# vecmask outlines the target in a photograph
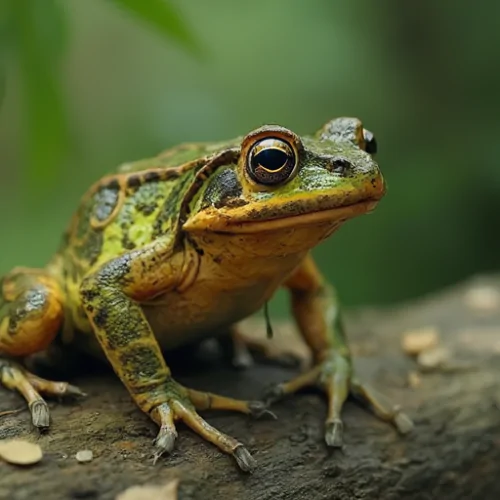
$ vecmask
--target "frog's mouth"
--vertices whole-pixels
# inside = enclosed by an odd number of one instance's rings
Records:
[[[189,232],[199,232],[204,231],[243,234],[255,233],[267,231],[274,231],[287,228],[319,225],[320,224],[329,224],[336,225],[356,216],[371,212],[378,203],[379,199],[372,199],[346,205],[329,208],[318,208],[296,214],[284,211],[279,213],[265,215],[270,211],[266,206],[261,211],[253,205],[251,211],[242,207],[232,210],[208,209],[195,215],[184,224],[183,229]]]

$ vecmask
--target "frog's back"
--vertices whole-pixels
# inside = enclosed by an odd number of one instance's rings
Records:
[[[94,184],[85,194],[65,233],[59,250],[49,267],[57,274],[63,274],[62,279],[78,282],[93,269],[117,256],[148,244],[160,235],[173,229],[173,222],[178,215],[179,205],[197,170],[208,158],[227,144],[195,143],[186,143],[165,151],[156,157],[124,164],[119,167],[116,173],[105,177]]]

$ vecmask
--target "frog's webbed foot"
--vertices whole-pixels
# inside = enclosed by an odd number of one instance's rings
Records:
[[[229,356],[234,367],[244,369],[251,367],[254,363],[254,354],[258,355],[270,363],[277,364],[286,368],[296,368],[302,364],[303,360],[296,353],[279,348],[267,339],[255,339],[235,329],[228,338],[224,339],[225,344],[224,347]]]
[[[47,429],[50,424],[50,414],[48,406],[41,394],[54,397],[80,397],[85,395],[80,389],[66,382],[62,382],[50,381],[39,377],[29,372],[16,363],[6,359],[0,358],[0,384],[3,384],[6,388],[18,391],[28,403],[29,408],[33,425],[41,430]]]
[[[154,442],[155,446],[154,461],[156,462],[163,453],[172,451],[177,434],[175,421],[181,421],[202,437],[216,446],[222,451],[233,456],[241,469],[246,472],[252,472],[256,466],[256,462],[244,445],[235,439],[221,432],[209,424],[196,411],[206,409],[236,411],[258,417],[269,415],[275,418],[274,414],[269,411],[264,403],[259,401],[244,401],[186,388],[172,381],[173,387],[167,392],[173,396],[167,397],[167,401],[156,406],[150,413],[152,419],[160,426],[160,430]]]
[[[400,407],[392,403],[383,396],[378,394],[371,388],[359,382],[354,376],[349,356],[335,351],[330,351],[325,356],[323,361],[319,362],[316,366],[287,382],[276,385],[270,388],[266,395],[266,402],[270,404],[288,395],[310,386],[316,386],[326,392],[328,400],[328,413],[325,425],[325,441],[328,446],[341,447],[343,443],[343,423],[341,417],[341,409],[349,394],[367,404],[380,419],[392,423],[401,434],[406,434],[412,430],[413,424],[409,417],[401,411]]]

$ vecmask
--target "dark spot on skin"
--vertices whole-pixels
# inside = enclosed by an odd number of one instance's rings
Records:
[[[86,303],[90,302],[97,298],[99,296],[99,292],[97,290],[88,288],[84,288],[82,287],[80,294]]]
[[[221,264],[222,262],[222,257],[220,256],[214,256],[212,259],[214,263]]]
[[[158,204],[154,203],[149,203],[151,204],[143,203],[138,203],[136,206],[137,210],[146,216],[148,216],[152,214],[156,209]]]
[[[93,318],[95,323],[97,327],[101,328],[105,328],[108,318],[108,313],[107,308],[103,307],[99,309],[97,309],[96,313]],[[89,312],[91,311],[88,308]],[[93,310],[92,306],[91,307]]]
[[[134,213],[138,212],[148,216],[155,212],[160,205],[165,201],[165,189],[162,183],[154,182],[156,183],[145,183],[139,186],[138,188],[131,198],[127,200],[127,205],[133,206]]]
[[[127,183],[127,187],[130,188],[135,188],[139,187],[142,183],[142,177],[140,174],[136,174],[129,177],[128,176]]]
[[[128,231],[124,231],[122,237],[121,242],[124,249],[131,250],[135,249],[137,245],[136,244],[133,240],[131,240],[129,236]]]
[[[113,190],[115,190],[120,189],[120,185],[117,179],[112,179],[105,185],[102,187],[107,188]]]
[[[242,204],[246,204],[246,202],[240,198],[242,192],[242,188],[234,170],[230,168],[224,168],[215,173],[203,195],[202,208],[205,208],[211,206],[218,208],[229,205],[235,202],[239,204],[235,206]]]
[[[225,201],[223,206],[227,207],[231,207],[234,208],[243,206],[248,204],[248,202],[241,198],[230,198]]]
[[[145,182],[153,182],[157,181],[161,179],[161,176],[159,172],[153,171],[149,171],[144,174],[144,178]]]

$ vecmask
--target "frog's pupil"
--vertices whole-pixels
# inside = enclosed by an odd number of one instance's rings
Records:
[[[271,148],[260,151],[254,158],[256,164],[261,166],[270,171],[276,171],[281,169],[285,164],[288,158],[287,153],[279,149]]]

